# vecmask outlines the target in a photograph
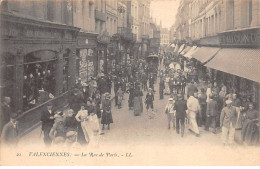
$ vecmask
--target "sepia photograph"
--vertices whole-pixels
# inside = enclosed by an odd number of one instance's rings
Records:
[[[260,166],[260,161],[260,43],[260,0],[0,0],[0,136],[0,166]]]

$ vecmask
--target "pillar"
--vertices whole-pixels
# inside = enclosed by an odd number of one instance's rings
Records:
[[[99,60],[98,56],[98,52],[97,48],[93,48],[93,57],[94,71],[94,76],[97,76],[98,72],[98,58]]]
[[[14,108],[16,112],[19,110],[23,110],[23,92],[24,74],[24,55],[20,52],[18,50],[15,60],[15,72],[14,70],[15,76],[15,80],[13,96],[14,96],[16,97],[13,97],[15,106],[15,108]]]
[[[70,54],[69,55],[69,64],[68,79],[68,90],[73,88],[75,86],[76,82],[76,46],[74,45],[72,45]]]
[[[55,87],[55,96],[57,96],[61,94],[62,94],[63,90],[63,75],[64,77],[63,72],[63,53],[62,51],[58,53],[57,56],[56,68],[55,77],[56,82]]]

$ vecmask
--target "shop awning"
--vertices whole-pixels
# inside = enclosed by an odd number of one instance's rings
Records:
[[[179,47],[180,46],[176,45],[174,50],[174,54],[175,53],[178,51]]]
[[[186,45],[182,44],[179,49],[178,52],[178,53],[182,52],[183,48],[184,49],[185,46]]]
[[[171,44],[170,46],[174,48],[175,46],[175,44]]]
[[[190,46],[186,46],[185,49],[179,54],[183,55],[188,52],[191,48]]]
[[[198,50],[200,48],[196,46],[194,46],[185,54],[184,55],[185,57],[190,59],[191,58],[192,58],[191,54],[192,54]]]
[[[202,63],[204,63],[213,57],[220,49],[221,48],[209,47],[201,47],[201,48],[192,54],[191,56],[196,59]]]
[[[256,49],[238,48],[224,48],[226,49],[221,49],[213,59],[208,63],[205,66],[231,74],[251,80],[260,83],[260,49]]]

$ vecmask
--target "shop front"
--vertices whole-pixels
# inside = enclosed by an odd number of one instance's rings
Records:
[[[103,34],[98,36],[97,39],[98,43],[97,45],[98,61],[98,74],[101,73],[103,73],[107,75],[110,71],[108,64],[111,61],[108,61],[112,58],[110,57],[109,56],[110,53],[108,49],[108,45],[110,42],[110,36],[109,36],[107,31],[106,30]],[[112,51],[111,52],[112,54]]]
[[[260,44],[259,46],[260,38],[260,28],[250,28],[242,30],[224,32],[216,36],[212,44],[216,47],[212,47],[204,46],[196,53],[192,55],[199,61],[207,68],[211,81],[217,81],[219,84],[224,83],[227,87],[229,92],[237,93],[239,96],[244,106],[249,102],[253,102],[258,110],[260,110],[259,98],[260,72]],[[202,40],[203,46],[205,41]],[[211,36],[211,40],[213,39]]]
[[[54,103],[54,108],[62,107],[66,102],[66,93],[74,86],[75,80],[75,76],[76,57],[75,53],[76,49],[75,45],[77,33],[78,33],[79,29],[74,27],[57,24],[24,18],[9,13],[1,12],[1,78],[0,82],[1,98],[7,97],[11,97],[11,107],[13,108],[13,112],[19,113],[18,119],[21,123],[20,127],[23,132],[22,134],[27,132],[30,128],[39,123],[41,111],[46,108],[46,104],[50,102]]]
[[[97,34],[82,32],[84,31],[80,31],[77,38],[76,54],[77,56],[77,79],[81,79],[81,82],[87,82],[89,81],[91,77],[95,77],[97,75],[98,71],[98,60],[97,45],[98,47],[97,40]]]

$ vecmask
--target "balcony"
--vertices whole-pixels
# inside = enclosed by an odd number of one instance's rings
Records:
[[[95,19],[100,20],[104,22],[106,21],[106,13],[99,11],[96,9],[95,10]]]

